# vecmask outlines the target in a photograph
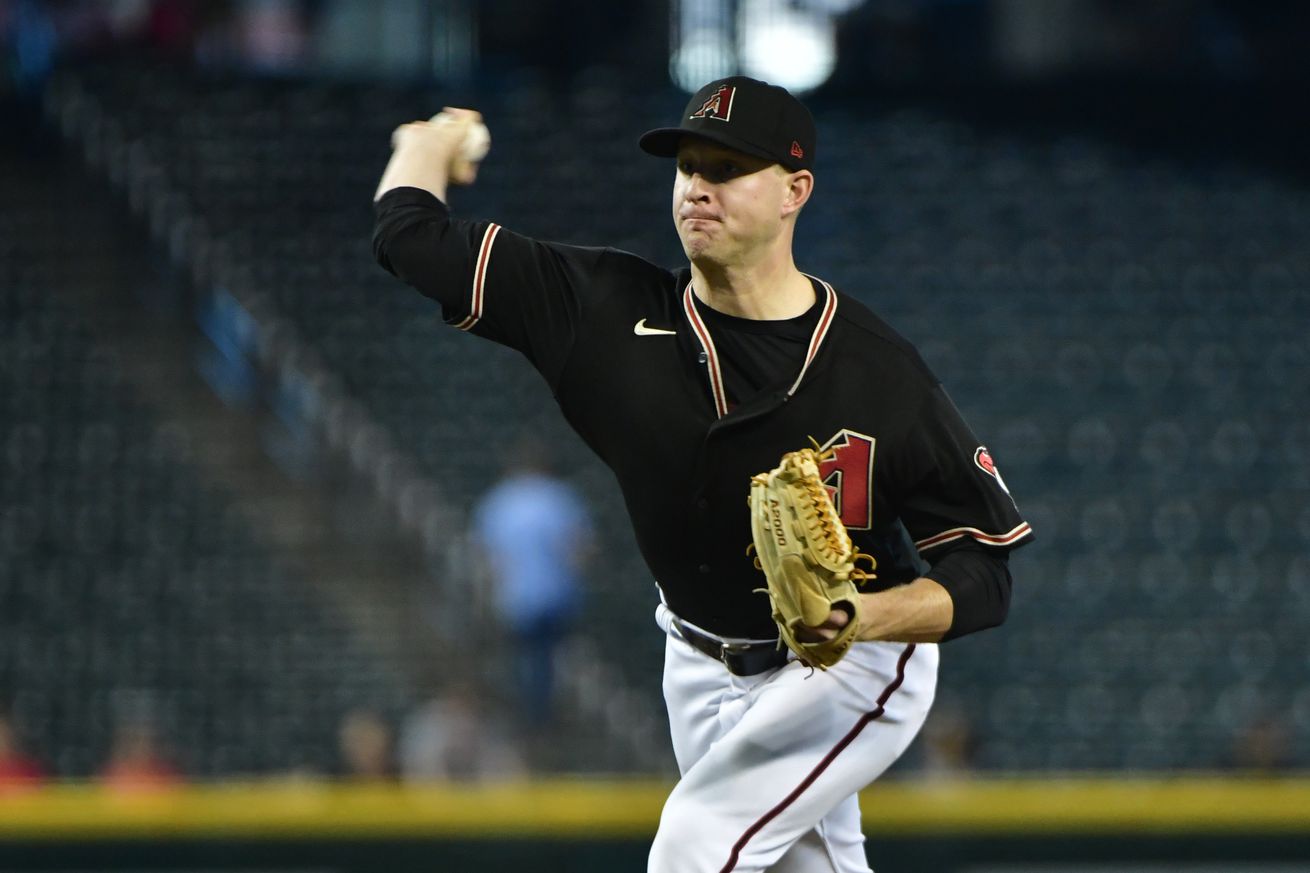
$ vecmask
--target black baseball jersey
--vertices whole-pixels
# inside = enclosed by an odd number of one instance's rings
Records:
[[[441,304],[447,323],[521,351],[545,378],[569,423],[614,472],[621,487],[642,553],[672,610],[684,619],[725,637],[776,637],[760,574],[745,553],[751,537],[747,500],[750,476],[774,467],[783,453],[807,446],[811,437],[835,453],[822,470],[854,543],[878,561],[873,591],[907,583],[952,549],[965,543],[1003,552],[1032,538],[986,448],[976,439],[915,349],[861,303],[816,279],[817,303],[794,377],[756,388],[738,402],[727,389],[713,319],[692,293],[690,269],[671,272],[624,251],[547,243],[520,236],[491,222],[451,219],[440,200],[419,189],[399,188],[379,200],[375,252],[381,265]]]

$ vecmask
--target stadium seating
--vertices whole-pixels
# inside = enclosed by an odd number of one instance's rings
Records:
[[[1310,539],[1310,435],[1303,410],[1310,371],[1303,330],[1310,321],[1310,261],[1303,243],[1310,207],[1305,193],[1254,167],[1166,159],[1091,139],[984,129],[922,111],[888,112],[821,97],[815,100],[822,138],[817,195],[799,226],[799,264],[871,304],[918,345],[995,457],[1037,532],[1037,542],[1014,558],[1015,604],[1008,627],[946,646],[941,697],[976,717],[979,767],[1008,769],[1210,768],[1226,764],[1246,719],[1289,711],[1297,765],[1310,765],[1306,662],[1295,629],[1310,609],[1304,556]],[[545,435],[594,504],[602,528],[603,570],[594,574],[588,630],[599,650],[625,653],[614,664],[659,714],[660,637],[651,621],[655,591],[627,529],[621,499],[609,475],[568,431],[538,377],[516,356],[443,327],[433,305],[400,287],[371,263],[369,202],[396,123],[430,114],[449,99],[437,88],[215,79],[122,64],[75,71],[52,93],[50,111],[92,164],[117,183],[198,280],[265,297],[300,333],[424,475],[441,481],[452,504],[466,506],[492,482],[497,459],[521,429]],[[542,238],[626,248],[673,266],[681,256],[667,218],[668,167],[637,155],[630,143],[684,98],[668,91],[637,95],[594,82],[565,96],[529,82],[506,82],[477,96],[496,143],[477,187],[453,194],[455,208]],[[51,494],[30,494],[28,503],[5,503],[4,548],[21,548],[49,518]],[[113,423],[66,448],[97,460],[113,456]],[[45,451],[40,421],[10,431],[10,456]],[[102,527],[93,511],[79,526],[93,549]]]
[[[168,755],[188,776],[211,777],[303,770],[323,772],[336,766],[337,724],[345,710],[365,702],[397,712],[408,696],[339,614],[252,535],[219,487],[198,475],[186,436],[162,421],[124,378],[122,362],[100,341],[69,287],[85,286],[87,294],[109,295],[119,281],[144,282],[150,273],[146,238],[135,239],[136,253],[120,250],[123,207],[73,172],[62,173],[49,163],[22,163],[0,158],[0,351],[0,699],[40,759],[60,778],[94,776],[104,764],[115,725],[148,720],[158,732]]]

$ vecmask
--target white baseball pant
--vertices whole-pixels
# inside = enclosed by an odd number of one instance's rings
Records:
[[[752,676],[734,676],[719,663],[686,643],[671,623],[672,613],[661,603],[656,619],[667,634],[663,685],[675,755],[682,776],[666,802],[648,862],[648,873],[868,873],[857,792],[873,782],[906,750],[926,719],[936,689],[938,649],[935,644],[857,643],[839,663],[826,671],[812,670],[794,659],[783,667]]]

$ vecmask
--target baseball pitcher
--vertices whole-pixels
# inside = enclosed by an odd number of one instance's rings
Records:
[[[520,351],[544,375],[569,422],[618,477],[644,559],[658,582],[657,622],[667,636],[663,687],[681,780],[667,799],[648,869],[662,873],[868,871],[856,794],[903,754],[928,715],[936,685],[939,643],[1003,623],[1011,594],[1008,552],[1032,539],[988,449],[976,438],[915,348],[863,304],[795,266],[792,247],[795,224],[815,190],[816,130],[809,111],[786,90],[748,77],[711,81],[691,98],[676,124],[641,136],[642,150],[673,162],[671,214],[688,263],[673,271],[619,250],[562,245],[527,238],[491,221],[453,217],[447,205],[447,185],[473,183],[490,140],[478,112],[456,109],[398,128],[376,199],[375,253],[382,266],[438,303],[448,324]]]

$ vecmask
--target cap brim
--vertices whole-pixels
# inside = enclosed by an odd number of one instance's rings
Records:
[[[647,132],[640,137],[638,143],[640,148],[649,154],[659,157],[676,157],[682,139],[688,137],[712,142],[777,164],[778,159],[764,150],[742,142],[729,135],[721,135],[711,132],[678,128],[659,128]]]

